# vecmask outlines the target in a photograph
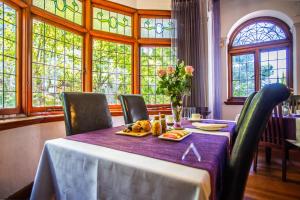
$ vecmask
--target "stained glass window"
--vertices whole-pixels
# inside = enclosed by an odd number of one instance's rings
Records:
[[[82,91],[82,37],[72,33],[40,21],[33,20],[33,32],[32,39],[33,43],[32,54],[32,101],[34,107],[55,106],[61,106],[60,95],[62,91]]]
[[[175,25],[172,19],[164,18],[141,18],[141,37],[144,38],[172,38],[173,35],[175,30]]]
[[[236,36],[233,41],[233,46],[237,46],[254,44],[266,42],[279,40],[286,39],[286,36],[284,31],[280,27],[273,23],[269,22],[256,22],[243,28]]]
[[[56,15],[66,19],[77,24],[82,25],[82,2],[79,0],[33,0],[33,5],[52,13]]]
[[[238,97],[245,97],[251,94],[251,93],[255,91],[255,85],[254,64],[254,54],[245,54],[243,55],[238,55],[232,56],[232,84],[233,96]]]
[[[16,107],[16,77],[17,55],[17,31],[16,33],[17,25],[17,14],[15,10],[2,2],[0,2],[0,108],[12,108]]]
[[[131,90],[132,86],[132,47],[131,45],[101,40],[93,40],[93,65],[92,69],[93,73],[93,92],[98,92],[106,94],[107,99],[109,104],[119,104],[117,97],[120,94],[129,94],[133,91]]]
[[[119,13],[114,12],[100,8],[93,7],[93,28],[96,30],[106,31],[107,32],[119,34],[127,36],[132,36],[132,26],[131,22],[132,18],[133,17]]]
[[[287,51],[286,49],[274,50],[270,49],[272,50],[265,50],[260,52],[260,71],[261,87],[265,86],[266,84],[277,83],[281,83],[286,84],[287,64]]]
[[[140,56],[141,56],[140,63],[140,74],[141,92],[147,104],[169,104],[170,102],[169,97],[162,95],[156,95],[156,86],[158,82],[158,78],[157,73],[158,68],[165,68],[175,63],[174,60],[175,59],[174,52],[171,47],[142,47],[140,51],[141,51]]]

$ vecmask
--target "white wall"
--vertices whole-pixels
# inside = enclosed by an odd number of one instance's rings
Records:
[[[137,8],[140,9],[146,9],[163,10],[171,10],[171,0],[137,0]]]
[[[21,189],[32,182],[34,178],[39,160],[45,141],[56,138],[65,137],[65,126],[63,121],[55,122],[39,124],[32,125],[23,127],[0,131],[0,199],[3,199]],[[115,127],[124,123],[123,116],[119,117],[113,117],[113,123]]]
[[[135,8],[140,9],[145,9],[162,10],[170,10],[171,8],[171,0],[109,0],[111,1],[120,4]]]
[[[221,0],[221,33],[222,41],[224,41],[223,46],[221,50],[222,78],[221,82],[222,84],[222,102],[226,101],[228,97],[228,75],[227,46],[230,35],[234,28],[242,23],[248,19],[260,16],[271,16],[279,18],[286,22],[291,28],[293,34],[294,44],[294,88],[299,95],[300,93],[300,81],[298,77],[300,77],[300,8],[300,0]],[[230,105],[222,104],[222,118],[227,119],[234,119],[237,113],[239,113],[242,107],[243,106]]]

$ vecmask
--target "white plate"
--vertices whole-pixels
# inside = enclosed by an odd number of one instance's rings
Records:
[[[222,129],[227,127],[229,125],[225,124],[218,124],[202,123],[192,123],[192,125],[196,127],[198,129],[208,131],[218,131]]]
[[[129,132],[119,131],[115,133],[119,135],[124,135],[136,137],[141,137],[151,134],[151,131],[145,132],[131,132],[133,131]]]
[[[180,138],[176,139],[171,138],[167,138],[163,137],[163,134],[158,137],[159,138],[165,140],[176,141],[180,141],[192,134],[192,132],[188,132],[186,135]]]

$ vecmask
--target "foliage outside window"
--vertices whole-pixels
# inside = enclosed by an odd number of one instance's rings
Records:
[[[254,70],[254,54],[246,54],[242,55],[237,55],[232,57],[232,78],[233,92],[233,96],[238,97],[243,97],[248,96],[253,92],[255,91],[255,86],[254,88],[255,83]]]
[[[261,88],[267,84],[276,83],[278,82],[283,84],[287,84],[287,50],[285,49],[282,49],[278,50],[265,50],[260,52],[260,72]]]
[[[132,36],[132,29],[131,20],[132,20],[131,16],[125,15],[120,13],[114,12],[100,8],[93,7],[93,28],[97,30],[124,35],[127,36]]]
[[[52,13],[58,16],[68,20],[77,24],[82,25],[82,2],[78,0],[33,0],[33,5]]]
[[[78,91],[82,91],[82,37],[70,32],[64,30],[43,22],[35,20],[33,20],[33,32],[32,39],[33,43],[32,52],[32,103],[34,107],[61,106],[60,96],[61,92]]]
[[[2,2],[0,2],[0,108],[16,108],[16,80],[17,58],[17,11]]]
[[[229,98],[242,97],[246,97],[253,92],[258,90],[267,84],[274,83],[282,83],[291,87],[291,80],[290,82],[291,74],[291,55],[290,50],[292,37],[288,26],[283,22],[275,18],[266,17],[264,18],[258,18],[250,20],[238,27],[231,37],[229,47],[230,62],[229,79],[230,86]]]
[[[140,71],[140,75],[141,93],[144,97],[147,104],[170,104],[170,98],[164,95],[157,95],[156,93],[157,85],[159,78],[156,71],[160,68],[165,68],[175,63],[174,58],[175,60],[174,52],[171,47],[141,47]]]
[[[141,37],[144,38],[172,38],[175,28],[175,26],[173,20],[168,18],[141,18]]]
[[[132,47],[131,45],[114,42],[107,41],[103,40],[93,40],[93,67],[92,71],[93,75],[93,92],[98,92],[106,94],[107,99],[109,104],[119,104],[117,97],[120,94],[131,94],[132,92],[132,54]]]

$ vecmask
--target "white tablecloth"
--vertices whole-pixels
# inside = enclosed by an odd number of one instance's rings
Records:
[[[63,139],[54,139],[46,142],[40,161],[34,183],[31,200],[44,200],[51,199],[56,193],[56,198],[70,200],[74,199],[83,200],[109,199],[124,200],[135,199],[139,200],[156,199],[169,200],[208,199],[211,192],[210,177],[207,171],[147,157],[115,150],[99,146]]]
[[[300,118],[296,118],[296,140],[292,140],[288,139],[289,142],[299,147],[300,147]]]
[[[300,118],[296,118],[296,139],[299,144],[300,142]]]

